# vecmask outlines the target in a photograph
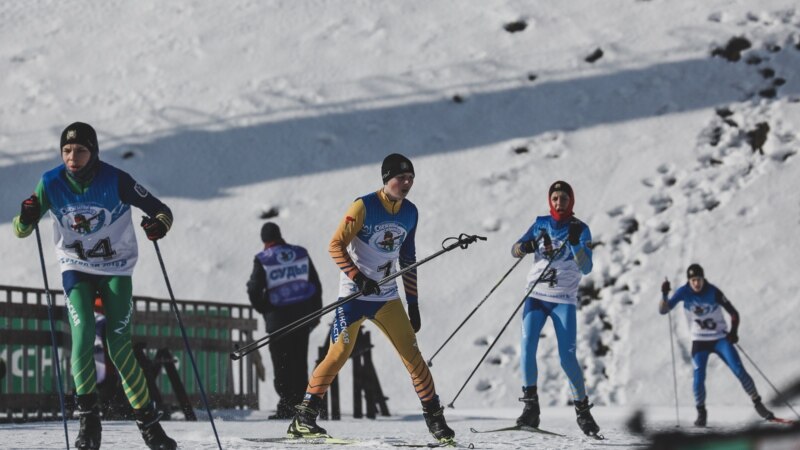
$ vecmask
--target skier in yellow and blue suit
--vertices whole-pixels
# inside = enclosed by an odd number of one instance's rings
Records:
[[[332,238],[328,251],[341,270],[339,295],[340,299],[359,292],[363,295],[337,308],[330,334],[331,345],[325,358],[315,369],[310,377],[304,401],[296,407],[297,412],[288,430],[289,435],[300,437],[327,436],[327,432],[315,423],[325,393],[354,348],[359,328],[365,319],[369,319],[379,327],[396,349],[407,369],[422,405],[424,417],[429,430],[436,439],[442,441],[452,440],[455,432],[447,426],[431,374],[418,348],[415,334],[421,326],[418,304],[416,271],[412,270],[402,275],[408,308],[407,316],[400,299],[396,282],[392,281],[379,286],[377,281],[395,273],[398,260],[401,269],[416,263],[415,239],[418,217],[416,206],[406,198],[414,182],[414,169],[410,160],[399,154],[391,154],[384,159],[381,169],[384,186],[378,191],[358,198],[351,205]]]

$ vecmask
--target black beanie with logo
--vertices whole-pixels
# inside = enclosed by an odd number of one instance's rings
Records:
[[[687,269],[687,278],[691,278],[698,277],[704,278],[704,270],[699,264],[695,263],[690,265]]]
[[[78,171],[74,173],[67,170],[67,174],[72,178],[82,183],[87,183],[92,180],[99,166],[99,147],[96,133],[91,125],[81,122],[74,122],[66,127],[61,134],[59,152],[62,152],[65,145],[72,144],[77,144],[87,148],[90,152],[90,158],[87,164]]]
[[[569,198],[574,198],[573,188],[567,182],[559,180],[553,183],[550,187],[548,191],[548,198],[555,192],[559,191],[567,193],[571,197]]]
[[[68,144],[78,144],[87,148],[93,155],[97,154],[99,150],[97,136],[95,130],[88,124],[81,122],[75,122],[66,127],[61,133],[60,144],[60,149],[63,149],[64,146]]]
[[[400,174],[409,172],[414,175],[414,169],[410,160],[406,157],[397,153],[393,153],[384,158],[381,168],[382,179],[384,184],[385,184],[392,178]]]

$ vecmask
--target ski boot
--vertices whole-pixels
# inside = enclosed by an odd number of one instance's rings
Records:
[[[434,396],[431,400],[422,402],[423,414],[425,421],[429,431],[438,442],[452,442],[455,435],[454,431],[447,425],[443,412],[444,412],[444,408],[440,404],[438,396]]]
[[[577,401],[574,405],[576,410],[577,422],[581,430],[588,436],[597,437],[600,429],[589,410],[595,405],[589,403],[588,396],[581,401]]]
[[[774,414],[765,407],[761,400],[761,396],[756,396],[753,400],[754,405],[755,409],[760,416],[766,420],[771,420],[775,419]]]
[[[516,423],[519,426],[524,426],[538,428],[540,421],[540,410],[537,390],[537,386],[532,386],[528,387],[523,387],[523,397],[518,400],[524,403],[524,408],[521,415],[517,418]]]
[[[307,394],[305,399],[300,404],[295,406],[296,413],[287,431],[288,438],[306,438],[329,437],[325,429],[317,425],[316,420],[323,401],[321,397],[311,394]]]
[[[704,405],[699,405],[701,406],[697,406],[697,417],[694,423],[695,427],[705,427],[707,423],[707,411]]]
[[[162,413],[156,409],[155,401],[151,403],[143,408],[139,409],[134,409],[134,414],[136,419],[136,423],[142,435],[143,439],[149,448],[153,450],[174,450],[178,447],[176,441],[168,437],[159,423]]]
[[[78,408],[75,414],[80,418],[80,428],[79,433],[74,445],[77,449],[88,450],[95,450],[100,448],[101,440],[101,428],[100,412],[98,402],[98,396],[96,393],[75,396]]]

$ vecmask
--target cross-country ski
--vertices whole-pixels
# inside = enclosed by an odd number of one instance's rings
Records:
[[[296,445],[305,445],[352,446],[384,446],[412,448],[442,448],[446,447],[457,448],[467,448],[471,449],[475,448],[473,444],[462,445],[452,440],[446,440],[442,442],[414,443],[393,439],[375,439],[371,440],[351,439],[345,439],[330,437],[304,438],[286,437],[279,437],[277,438],[244,438],[244,440],[257,443],[282,444],[295,446]]]
[[[470,428],[470,432],[475,433],[493,433],[509,431],[522,431],[534,433],[538,433],[546,435],[559,436],[565,436],[562,434],[556,433],[538,428],[534,427],[530,427],[521,425],[510,426],[501,428],[486,430],[477,430],[474,428]]]

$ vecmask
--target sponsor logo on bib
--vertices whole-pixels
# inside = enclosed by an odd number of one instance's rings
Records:
[[[714,309],[710,306],[704,305],[699,305],[699,304],[693,306],[692,311],[695,315],[699,316],[703,316],[706,315],[712,311]]]
[[[109,211],[101,207],[90,205],[81,205],[76,207],[70,206],[61,209],[61,225],[66,228],[83,235],[91,234],[101,229],[111,215]]]
[[[373,226],[373,234],[370,238],[370,246],[386,253],[396,252],[403,243],[407,235],[407,231],[396,223],[384,223]]]

